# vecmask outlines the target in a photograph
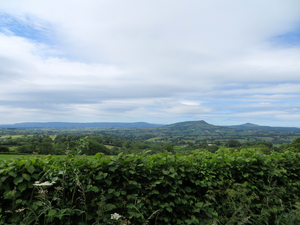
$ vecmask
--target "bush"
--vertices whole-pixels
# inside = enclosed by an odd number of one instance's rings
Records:
[[[0,163],[0,224],[105,224],[114,224],[111,215],[120,214],[123,221],[130,220],[131,224],[144,224],[147,220],[154,213],[151,221],[156,221],[158,225],[189,224],[217,224],[242,224],[246,222],[254,224],[300,224],[299,190],[300,186],[300,154],[294,152],[274,153],[267,155],[252,149],[230,152],[225,149],[220,149],[213,154],[209,152],[196,152],[188,156],[174,155],[163,153],[155,155],[141,154],[135,155],[102,156],[99,152],[94,159],[69,156],[62,159],[36,156],[29,159],[22,158]]]

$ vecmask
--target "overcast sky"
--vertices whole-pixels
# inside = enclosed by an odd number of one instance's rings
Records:
[[[173,0],[41,0],[10,0],[0,2],[0,124],[23,122],[136,122],[141,121],[166,124],[191,120],[203,120],[215,125],[231,125],[249,122],[263,125],[300,127],[300,0],[294,0]]]

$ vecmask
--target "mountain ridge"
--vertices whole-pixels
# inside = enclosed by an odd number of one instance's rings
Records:
[[[247,123],[239,125],[223,126],[210,124],[203,120],[196,121],[188,121],[180,122],[169,124],[156,124],[144,122],[97,122],[83,123],[61,122],[27,122],[11,124],[1,124],[0,128],[4,129],[7,128],[25,128],[23,129],[30,128],[85,128],[83,127],[90,128],[156,128],[162,131],[167,131],[176,130],[181,131],[197,129],[202,129],[208,132],[213,130],[216,131],[219,129],[224,129],[251,130],[266,130],[279,131],[296,132],[300,132],[300,128],[294,127],[281,127],[263,126],[247,122]]]
[[[130,122],[126,123],[118,122],[99,122],[83,123],[61,122],[22,122],[24,123],[6,124],[0,125],[0,128],[82,128],[86,127],[95,128],[155,128],[160,127],[165,125],[162,124],[155,124],[143,122],[134,122],[130,123]]]

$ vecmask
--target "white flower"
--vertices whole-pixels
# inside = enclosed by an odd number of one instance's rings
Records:
[[[34,181],[36,182],[32,185],[37,186],[51,186],[56,182],[51,182],[51,183],[48,181],[43,182],[45,183],[41,183],[38,181]]]
[[[19,212],[21,212],[25,210],[25,209],[26,208],[21,208],[14,211],[18,213]]]
[[[122,217],[122,216],[117,213],[113,213],[115,214],[111,214],[111,219],[116,220],[117,220]]]

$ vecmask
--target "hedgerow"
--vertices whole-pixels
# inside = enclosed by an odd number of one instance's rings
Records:
[[[96,154],[94,159],[88,159],[84,156],[75,156],[71,154],[64,158],[57,158],[37,156],[26,159],[22,157],[7,161],[2,161],[0,168],[0,224],[154,224],[204,224],[300,224],[299,190],[300,182],[300,154],[294,152],[274,153],[266,155],[254,149],[244,149],[237,152],[230,152],[220,148],[216,153],[204,152],[196,152],[188,156],[184,156],[177,154],[173,155],[167,152],[155,155],[150,155],[146,153],[125,155],[121,154],[112,157]]]

